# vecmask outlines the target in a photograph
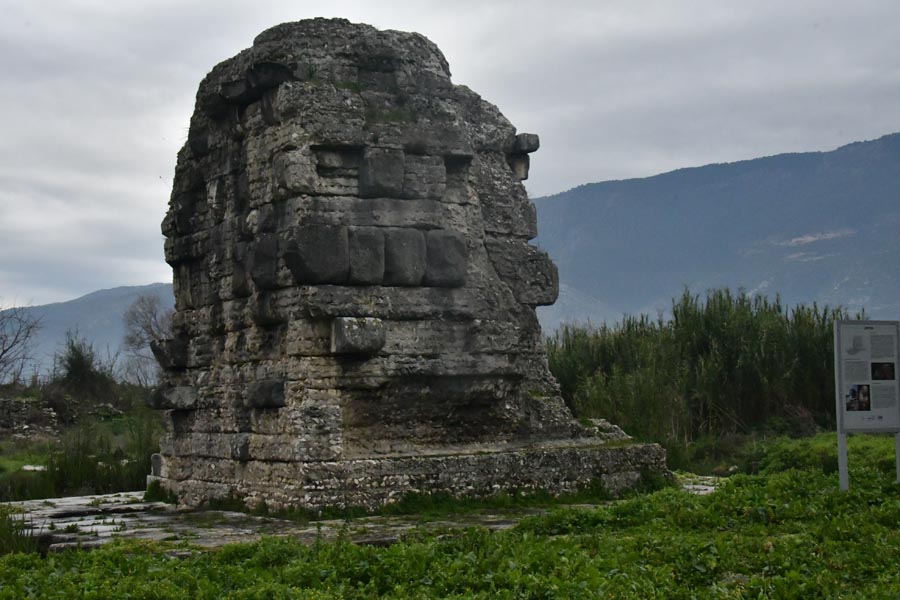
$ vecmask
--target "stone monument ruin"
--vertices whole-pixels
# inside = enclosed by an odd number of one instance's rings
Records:
[[[173,267],[176,302],[173,337],[153,347],[167,375],[154,405],[166,411],[167,428],[152,476],[189,506],[228,496],[271,507],[380,506],[415,491],[472,495],[539,488],[565,492],[599,478],[613,491],[634,483],[642,470],[664,471],[664,452],[656,445],[607,445],[603,435],[574,421],[549,372],[534,306],[554,303],[558,292],[557,270],[546,254],[527,243],[537,235],[535,210],[520,181],[528,176],[529,154],[539,148],[538,136],[518,133],[496,108],[467,88],[452,84],[447,62],[436,46],[421,35],[376,29],[339,20],[317,19],[279,25],[258,35],[252,47],[216,66],[200,85],[187,141],[179,153],[169,210],[163,222],[166,260]]]

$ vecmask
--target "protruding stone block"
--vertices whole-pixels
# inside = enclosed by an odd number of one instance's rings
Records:
[[[356,285],[374,285],[381,284],[384,276],[385,264],[385,247],[384,234],[380,228],[370,227],[362,227],[360,228],[350,228],[348,232],[349,242],[349,261],[350,265],[349,278],[349,283]]]
[[[196,388],[192,386],[176,386],[167,389],[163,389],[160,394],[155,395],[154,408],[162,409],[185,410],[192,410],[197,408],[198,398],[198,394]]]
[[[447,230],[433,230],[426,233],[426,270],[424,280],[425,286],[448,287],[460,287],[465,284],[467,271],[468,251],[465,238],[461,233]]]
[[[331,353],[336,354],[350,354],[369,355],[377,353],[384,346],[386,341],[384,324],[380,319],[367,317],[338,317],[333,320],[331,334]]]
[[[534,306],[549,305],[556,301],[559,291],[559,280],[556,266],[545,252],[518,240],[506,240],[493,238],[486,240],[485,245],[492,263],[498,275],[512,290],[517,300],[521,303]]]
[[[280,379],[263,379],[251,382],[247,387],[243,405],[250,408],[279,408],[285,406],[284,382]]]
[[[282,83],[293,78],[291,70],[288,66],[280,63],[269,61],[263,61],[252,65],[245,75],[247,81],[253,89],[262,91],[276,87]]]
[[[298,284],[343,284],[347,282],[350,270],[349,245],[348,231],[346,227],[327,225],[306,225],[297,228],[283,258]]]
[[[150,345],[151,351],[159,364],[165,370],[170,371],[184,368],[187,366],[188,354],[188,341],[182,338],[151,341]]]
[[[361,197],[400,197],[403,192],[405,165],[405,156],[403,150],[376,147],[365,149],[359,171],[359,193]]]
[[[426,262],[426,246],[425,237],[421,231],[415,229],[397,228],[387,228],[385,232],[385,269],[383,283],[388,286],[420,286],[425,274]]]
[[[531,153],[537,151],[540,146],[539,136],[537,134],[525,133],[521,133],[516,136],[513,150],[517,153]]]

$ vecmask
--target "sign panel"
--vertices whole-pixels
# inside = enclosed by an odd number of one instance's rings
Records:
[[[835,373],[838,432],[900,432],[900,388],[898,384],[898,347],[900,343],[900,321],[835,321]]]

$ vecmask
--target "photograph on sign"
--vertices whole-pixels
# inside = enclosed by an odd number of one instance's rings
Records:
[[[877,363],[872,363],[872,380],[885,381],[895,379],[894,363],[879,362]]]
[[[850,392],[846,398],[846,411],[867,411],[871,410],[870,394],[868,385],[850,385]]]
[[[900,389],[896,378],[898,354],[898,322],[878,321],[839,321],[835,326],[836,405],[838,412],[838,426],[840,432],[881,432],[900,431]]]

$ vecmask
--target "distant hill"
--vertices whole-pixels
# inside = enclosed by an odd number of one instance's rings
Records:
[[[67,331],[77,331],[80,336],[92,343],[95,350],[104,358],[108,349],[112,355],[119,350],[124,335],[123,314],[139,295],[155,295],[159,297],[164,308],[171,308],[174,304],[172,285],[168,283],[156,283],[151,285],[122,287],[97,291],[70,301],[30,307],[26,309],[29,315],[40,319],[40,329],[32,348],[34,364],[40,374],[46,374],[53,366],[53,356],[63,346]],[[31,373],[32,369],[26,369],[25,374]]]
[[[549,252],[560,269],[561,291],[557,305],[538,309],[542,325],[549,334],[563,321],[615,321],[625,314],[664,312],[686,284],[695,293],[722,286],[780,296],[788,304],[819,302],[866,310],[874,318],[899,319],[900,311],[900,134],[891,134],[877,140],[850,144],[829,152],[790,154],[679,170],[647,178],[587,184],[559,194],[536,199],[540,235],[534,242]],[[174,304],[172,284],[160,283],[145,286],[121,287],[98,291],[71,301],[27,308],[42,324],[33,352],[39,372],[48,372],[68,330],[76,330],[101,353],[118,351],[123,336],[122,315],[139,294],[156,294],[167,308]]]
[[[656,313],[669,307],[671,297],[679,295],[686,284],[695,293],[722,286],[780,296],[788,304],[819,302],[857,310],[863,307],[875,318],[900,319],[900,134],[892,134],[873,141],[853,143],[833,151],[791,154],[679,170],[647,178],[587,184],[556,195],[537,198],[539,237],[534,243],[547,250],[559,267],[562,291],[557,306],[538,309],[545,331],[552,331],[561,321],[619,319],[623,313]]]

